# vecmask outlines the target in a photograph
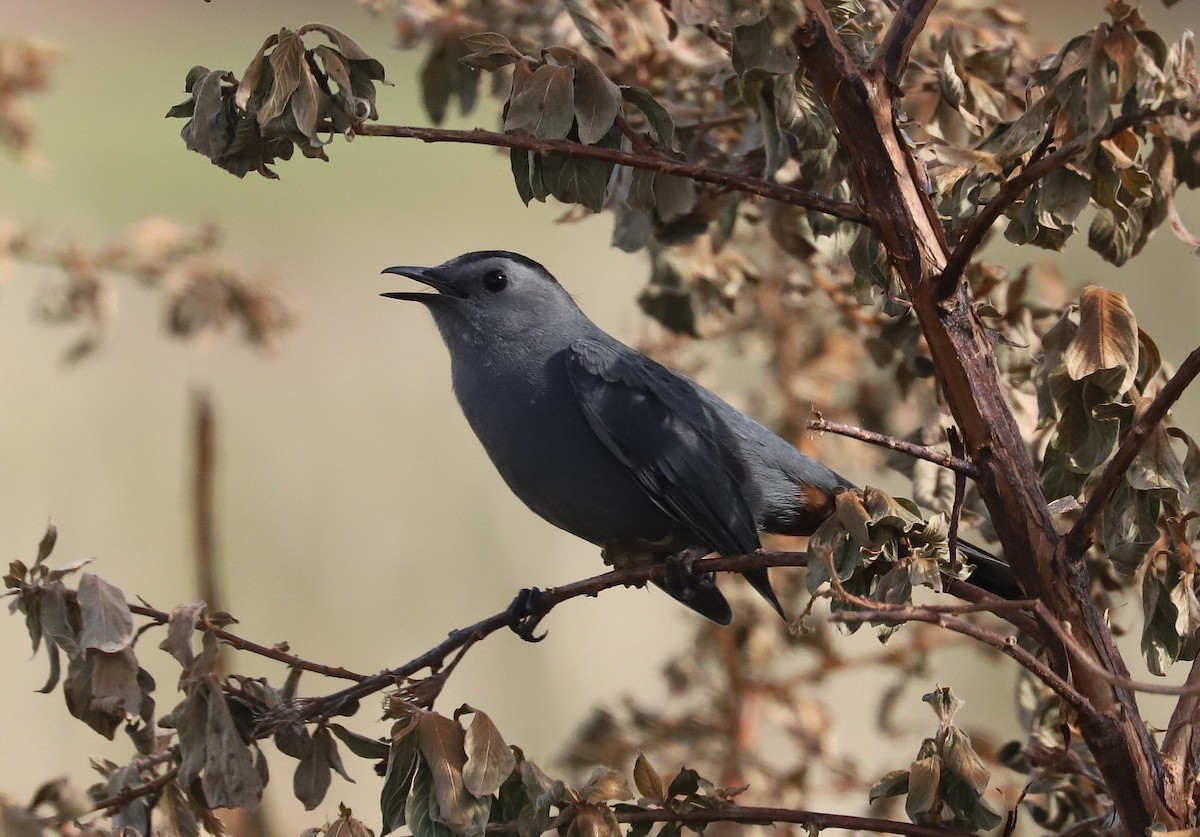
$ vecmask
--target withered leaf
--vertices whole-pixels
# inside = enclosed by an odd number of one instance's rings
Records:
[[[198,619],[206,606],[202,603],[182,604],[173,609],[169,617],[167,635],[165,639],[160,643],[159,648],[171,654],[185,670],[189,668],[194,660],[195,656],[192,646],[192,639]]]
[[[385,835],[406,823],[406,814],[411,787],[420,759],[416,736],[411,734],[406,734],[392,741],[381,794],[382,834]]]
[[[585,40],[589,43],[608,52],[612,52],[612,45],[611,40],[598,21],[586,0],[561,0],[563,6]]]
[[[873,803],[880,798],[902,795],[908,793],[909,783],[909,770],[897,770],[888,773],[872,786],[869,793],[869,802]]]
[[[91,655],[82,654],[70,660],[64,686],[64,693],[69,713],[111,740],[117,729],[124,719],[124,713],[109,711],[95,705],[92,692],[93,664]]]
[[[573,67],[543,65],[533,72],[512,98],[509,104],[504,126],[504,131],[526,130],[543,139],[564,139],[567,135],[574,120]]]
[[[603,766],[597,766],[580,789],[580,796],[590,803],[625,800],[631,798],[632,794],[626,778],[619,773]]]
[[[495,794],[517,765],[515,756],[488,715],[476,709],[473,719],[465,734],[466,763],[463,772],[463,778],[466,789],[475,797],[486,797]]]
[[[905,810],[911,820],[921,823],[924,814],[935,811],[940,803],[939,787],[941,780],[941,759],[935,755],[913,761],[909,771],[908,793],[905,803]]]
[[[438,802],[432,776],[428,766],[422,759],[418,759],[410,790],[407,795],[404,817],[413,837],[455,837],[455,830],[446,826],[435,817],[438,812]]]
[[[286,27],[281,29],[276,38],[276,44],[268,59],[272,71],[270,93],[257,112],[256,118],[260,127],[283,114],[292,95],[301,83],[301,75],[307,72],[304,60],[305,49],[301,35]]]
[[[127,647],[113,653],[107,653],[93,650],[88,653],[92,658],[92,696],[93,706],[103,711],[118,715],[136,715],[142,703],[142,694],[138,681],[138,664],[132,648]]]
[[[347,747],[350,751],[361,758],[373,760],[381,760],[389,758],[390,748],[388,742],[368,737],[352,731],[340,724],[330,723],[328,727]]]
[[[201,784],[206,802],[211,807],[239,808],[256,806],[262,798],[263,783],[250,748],[241,739],[220,686],[215,678],[210,678],[203,688],[207,688],[207,714],[205,730],[205,760]]]
[[[432,711],[421,712],[415,733],[418,747],[433,784],[439,821],[457,830],[473,822],[473,800],[469,798],[463,782],[463,771],[466,761],[464,731],[458,722]]]
[[[952,725],[946,732],[942,745],[942,750],[945,767],[961,779],[977,794],[982,794],[988,784],[991,775],[974,749],[969,734]]]
[[[639,752],[633,768],[634,782],[639,792],[645,797],[653,801],[660,801],[664,795],[663,781],[658,773],[644,754]]]
[[[312,32],[319,32],[327,38],[341,54],[351,61],[370,61],[374,60],[355,40],[334,27],[319,23],[309,23],[298,28],[297,33],[303,35]]]
[[[133,623],[132,616],[122,591],[98,576],[85,572],[80,578],[77,592],[82,626],[79,643],[82,648],[114,653],[128,647],[133,639]]]
[[[646,118],[654,132],[662,149],[669,151],[673,149],[675,126],[667,110],[646,90],[639,87],[627,86],[622,86],[620,90],[622,97],[640,110]]]
[[[620,837],[621,831],[612,810],[606,805],[587,803],[581,803],[575,807],[574,816],[567,831],[567,837]]]
[[[1138,330],[1135,316],[1123,294],[1095,286],[1087,286],[1080,295],[1079,329],[1063,354],[1066,370],[1072,379],[1078,381],[1103,370],[1121,370],[1121,375],[1112,389],[1113,394],[1125,393],[1134,382],[1138,369]]]
[[[352,816],[352,811],[344,805],[339,806],[340,815],[325,830],[326,837],[373,837],[373,833],[368,829],[364,823]]]
[[[552,47],[544,50],[544,54],[559,62],[574,69],[574,109],[580,142],[594,144],[604,137],[612,127],[621,109],[621,90],[595,64],[574,50],[563,47]]]
[[[306,754],[300,760],[294,773],[293,786],[294,794],[305,806],[306,810],[313,810],[322,802],[331,783],[332,771],[335,770],[349,781],[353,781],[346,773],[329,728],[321,724],[312,735],[311,744]]]
[[[60,581],[55,581],[45,585],[38,594],[38,615],[42,632],[48,640],[72,657],[78,656],[81,652],[79,644],[80,616],[78,602],[68,599],[66,586]]]
[[[48,520],[47,528],[38,546],[37,555],[34,566],[41,565],[52,552],[56,543],[57,537],[57,527],[52,520]]]

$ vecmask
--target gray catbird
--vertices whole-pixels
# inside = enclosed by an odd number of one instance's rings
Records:
[[[808,536],[833,512],[833,489],[852,484],[700,385],[624,345],[594,324],[546,268],[527,257],[502,250],[467,253],[436,267],[395,266],[384,270],[428,284],[436,293],[391,292],[384,297],[422,302],[430,311],[451,356],[453,389],[467,420],[508,486],[527,506],[550,523],[602,547],[611,563],[642,556],[669,560],[667,580],[657,583],[675,598],[717,623],[729,624],[732,613],[710,574],[692,573],[687,558],[713,552],[731,556],[759,549],[758,531]],[[965,543],[961,551],[977,565],[972,581],[1009,598],[1020,593],[1005,562]],[[783,615],[765,568],[742,573],[753,587]]]

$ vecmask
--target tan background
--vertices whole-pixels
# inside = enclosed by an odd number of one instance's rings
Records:
[[[504,157],[491,150],[374,139],[333,143],[330,164],[298,159],[278,166],[282,181],[237,180],[185,150],[165,109],[182,99],[182,77],[195,62],[240,72],[266,33],[316,20],[342,28],[383,60],[395,85],[379,97],[385,122],[422,124],[412,56],[391,50],[389,24],[349,2],[0,2],[1,33],[44,37],[64,50],[52,91],[32,101],[45,166],[33,169],[0,156],[0,214],[59,239],[98,244],[146,215],[163,214],[185,223],[220,222],[230,255],[275,275],[303,318],[275,356],[256,355],[229,335],[195,346],[162,335],[157,294],[126,285],[112,338],[97,355],[72,368],[58,362],[73,334],[31,320],[32,296],[47,270],[7,270],[0,288],[0,532],[5,559],[30,559],[49,515],[60,526],[59,563],[94,555],[96,572],[162,608],[193,597],[187,517],[189,391],[207,387],[216,401],[220,444],[219,527],[227,608],[241,619],[240,631],[262,642],[288,640],[301,656],[369,672],[407,659],[439,641],[446,631],[504,607],[520,586],[559,584],[599,570],[597,550],[535,519],[503,488],[452,402],[445,352],[424,312],[376,297],[397,284],[377,271],[393,263],[436,263],[466,250],[499,247],[525,252],[550,266],[601,324],[632,340],[646,327],[631,300],[645,276],[645,260],[608,248],[609,216],[574,225],[554,225],[560,205],[521,207]],[[536,759],[549,762],[590,704],[634,690],[643,698],[661,692],[656,664],[682,642],[692,616],[657,593],[621,590],[565,606],[549,619],[550,639],[535,647],[499,634],[468,657],[443,699],[445,709],[467,700],[493,714],[503,732]],[[7,720],[0,762],[0,792],[25,800],[42,779],[65,773],[88,783],[87,754],[128,757],[124,739],[111,746],[66,715],[60,695],[35,695],[46,671],[43,658],[31,663],[23,627],[0,621],[0,715]],[[1160,232],[1144,256],[1120,275],[1077,243],[1068,252],[1070,275],[1124,289],[1168,359],[1178,361],[1196,341],[1197,264],[1167,232]],[[358,785],[336,781],[324,808],[306,816],[288,795],[290,762],[279,759],[268,805],[282,833],[321,822],[342,798],[375,824],[379,782],[362,763],[350,765]],[[967,698],[967,725],[1010,719],[1012,672],[1006,664],[964,672],[962,654],[949,659],[936,675]],[[1103,14],[1101,2],[1045,4],[1057,19],[1035,21],[1047,39],[1084,28]],[[870,681],[842,682],[843,692],[829,695],[848,729],[869,727]],[[174,704],[172,666],[147,647],[142,654],[159,678],[160,708]],[[1169,34],[1196,20],[1194,2],[1150,11]],[[873,753],[881,770],[903,766],[913,750]],[[932,725],[916,694],[906,723],[920,732]],[[370,701],[352,725],[376,735]],[[490,104],[461,125],[493,127]],[[1184,210],[1193,230],[1200,228],[1196,200]],[[303,685],[315,692],[328,686],[312,676]],[[280,667],[252,668],[282,678]]]

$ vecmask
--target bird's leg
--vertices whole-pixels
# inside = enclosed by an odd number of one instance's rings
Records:
[[[708,554],[711,550],[704,547],[691,547],[686,549],[667,555],[664,561],[665,567],[664,588],[673,595],[682,594],[702,583],[703,579],[696,574],[693,569],[694,562]]]
[[[546,631],[537,636],[533,633],[547,613],[544,603],[544,594],[538,587],[521,589],[507,609],[510,629],[523,640],[533,643],[539,642],[547,636]]]

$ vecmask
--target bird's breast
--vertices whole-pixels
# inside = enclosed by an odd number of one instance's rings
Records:
[[[540,362],[507,363],[494,360],[491,364],[467,363],[453,365],[454,391],[466,418],[508,487],[533,511],[556,526],[596,544],[668,542],[679,540],[678,524],[656,506],[631,473],[595,435],[578,404],[561,353]]]

